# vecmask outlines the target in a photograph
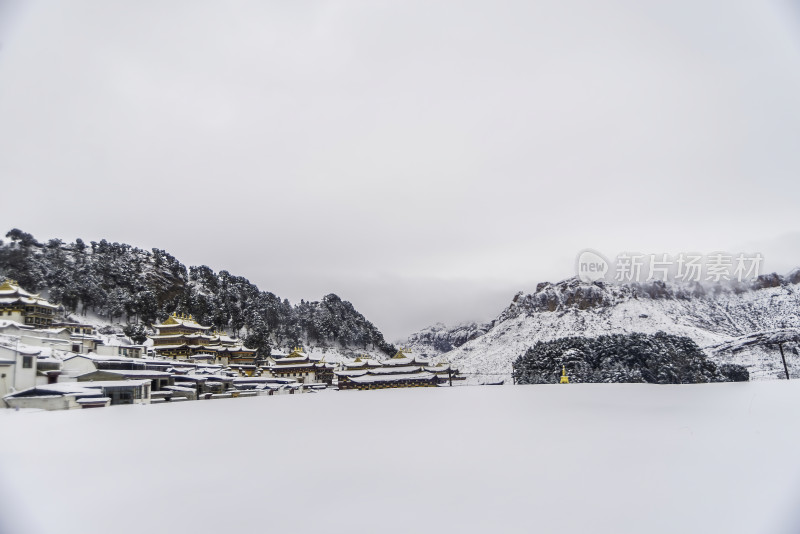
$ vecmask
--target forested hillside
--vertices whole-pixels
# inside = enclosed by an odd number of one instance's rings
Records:
[[[688,337],[681,337],[659,332],[654,335],[640,333],[607,335],[593,338],[572,337],[537,343],[513,363],[513,373],[516,383],[525,384],[558,383],[563,366],[571,382],[599,382],[603,383],[628,382],[670,384],[679,384],[749,380],[749,373],[743,366],[726,364],[719,367],[707,357],[697,344]]]
[[[166,251],[157,249],[147,250],[104,240],[87,243],[80,239],[68,244],[56,238],[41,244],[30,234],[13,228],[0,243],[0,277],[14,278],[28,291],[47,291],[50,301],[63,305],[66,311],[75,314],[94,313],[111,321],[120,321],[128,325],[127,332],[141,336],[143,327],[165,318],[174,311],[191,314],[200,322],[243,337],[248,346],[265,350],[270,347],[310,343],[320,345],[378,349],[390,355],[396,350],[385,341],[380,331],[348,302],[333,294],[326,295],[318,302],[302,302],[294,305],[270,292],[261,290],[246,279],[223,270],[218,273],[206,266],[188,268]]]

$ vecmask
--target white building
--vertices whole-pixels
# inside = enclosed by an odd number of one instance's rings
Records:
[[[41,350],[22,346],[17,348],[0,345],[0,397],[17,391],[35,386],[37,382],[37,360]]]
[[[9,408],[34,408],[48,410],[58,410],[111,405],[136,404],[149,404],[151,400],[150,380],[114,380],[116,381],[70,382],[37,386],[3,396],[2,399]]]
[[[17,337],[20,343],[30,346],[45,347],[80,354],[94,353],[103,356],[116,356],[140,358],[146,355],[146,348],[142,345],[135,344],[126,336],[120,334],[114,335],[99,335],[84,325],[77,325],[81,328],[66,326],[60,326],[52,328],[36,328],[7,320],[0,320],[0,334]],[[71,323],[59,323],[68,325]]]

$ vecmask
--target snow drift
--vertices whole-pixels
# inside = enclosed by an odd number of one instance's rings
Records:
[[[710,532],[776,534],[799,531],[800,467],[795,447],[800,437],[800,419],[796,418],[800,381],[688,385],[594,384],[394,390],[223,400],[168,405],[128,406],[70,412],[8,413],[0,419],[0,531],[13,534],[185,532],[196,534],[227,532],[362,532],[367,533],[484,532],[637,533]]]

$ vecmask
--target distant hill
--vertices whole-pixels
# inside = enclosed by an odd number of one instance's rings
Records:
[[[18,229],[6,233],[6,240],[0,242],[0,277],[14,278],[26,290],[47,292],[49,300],[64,307],[66,311],[75,314],[95,314],[111,321],[123,322],[129,335],[142,336],[145,326],[164,319],[174,311],[191,314],[200,322],[242,337],[248,346],[265,351],[271,347],[299,345],[373,351],[389,355],[396,349],[385,341],[383,334],[348,302],[333,294],[326,295],[320,301],[292,304],[270,292],[261,290],[245,278],[223,271],[216,273],[207,266],[187,267],[166,251],[157,249],[147,250],[104,240],[87,243],[80,239],[68,244],[56,238],[40,244],[33,236]]]
[[[739,364],[747,368],[752,380],[785,378],[780,350],[782,346],[791,377],[800,377],[800,270],[795,269],[785,276],[774,274],[763,275],[749,283],[679,285],[661,282],[621,285],[600,282],[584,283],[573,277],[557,283],[540,283],[534,292],[517,294],[507,308],[492,321],[484,324],[467,324],[449,328],[438,324],[411,335],[406,346],[425,357],[446,359],[469,375],[473,381],[492,381],[511,378],[513,362],[538,342],[574,337],[595,337],[608,334],[654,333],[661,332],[691,339],[718,365]]]

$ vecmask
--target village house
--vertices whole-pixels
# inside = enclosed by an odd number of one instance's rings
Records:
[[[260,394],[272,395],[289,394],[295,393],[295,391],[299,391],[302,385],[294,379],[288,378],[265,377],[251,377],[235,378],[233,382],[234,388],[244,391],[254,391]],[[324,387],[326,384],[316,384]]]
[[[165,368],[169,367],[169,362],[163,362],[162,366],[155,365],[151,367],[146,360],[135,359],[116,356],[104,356],[93,353],[85,354],[72,354],[65,357],[62,366],[62,370],[65,378],[75,380],[77,376],[103,369],[115,369],[119,370],[140,369],[144,369],[155,367],[153,370],[166,370]],[[157,361],[153,361],[152,364],[157,364],[162,362]]]
[[[67,352],[74,348],[71,341],[69,332],[65,329],[36,328],[7,321],[0,321],[0,335],[15,339],[21,344],[34,347],[44,347],[52,349],[61,350]]]
[[[9,408],[34,408],[48,410],[57,410],[114,405],[137,404],[149,404],[151,400],[151,389],[150,380],[116,380],[112,381],[79,382],[69,382],[37,386],[3,396],[2,399]]]
[[[24,346],[19,347],[0,345],[0,397],[10,393],[35,386],[37,382],[37,371],[38,373],[37,361],[41,350]]]
[[[145,356],[147,352],[145,345],[134,344],[130,339],[125,336],[120,334],[110,335],[101,335],[82,328],[71,331],[66,327],[60,327],[65,331],[69,332],[69,339],[72,345],[71,352],[83,354],[94,353],[106,356],[123,356],[127,357],[140,358]]]
[[[95,352],[100,355],[113,356],[120,356],[134,358],[143,358],[146,354],[146,346],[134,344],[130,339],[123,335],[117,334],[118,335],[107,336],[102,340],[102,344],[96,346]]]
[[[72,335],[82,335],[93,336],[97,334],[94,326],[90,324],[74,322],[75,321],[54,321],[51,326],[55,329],[66,328]]]
[[[7,336],[12,336],[19,337],[32,331],[35,327],[31,326],[25,325],[15,321],[0,319],[0,334]]]
[[[149,380],[151,383],[151,392],[162,391],[168,386],[174,385],[174,378],[169,372],[148,370],[133,369],[129,370],[101,369],[76,376],[78,382],[110,381],[121,380]]]
[[[46,347],[79,354],[95,353],[108,356],[142,357],[146,352],[144,345],[137,345],[124,335],[116,335],[102,336],[95,333],[93,329],[87,328],[83,324],[78,327],[62,326],[56,326],[71,323],[56,323],[50,328],[36,328],[6,320],[0,320],[0,334],[18,337],[19,342],[29,346]]]

